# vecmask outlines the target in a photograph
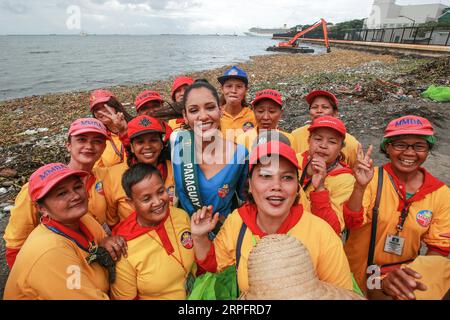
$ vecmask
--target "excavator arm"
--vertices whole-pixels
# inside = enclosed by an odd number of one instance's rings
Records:
[[[290,41],[286,42],[280,42],[277,47],[283,48],[281,47],[288,48],[294,48],[298,46],[297,41],[298,39],[307,33],[318,27],[322,26],[323,28],[324,35],[324,39],[328,54],[331,50],[328,37],[327,22],[323,19],[321,19],[321,20],[310,27],[297,33]]]

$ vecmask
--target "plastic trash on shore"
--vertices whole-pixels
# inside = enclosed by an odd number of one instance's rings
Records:
[[[436,86],[432,85],[424,92],[420,95],[424,98],[427,98],[435,101],[442,102],[450,102],[450,87],[442,86]]]

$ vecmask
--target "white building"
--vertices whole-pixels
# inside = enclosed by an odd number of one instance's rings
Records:
[[[434,4],[412,5],[401,6],[396,4],[394,0],[374,0],[372,11],[369,17],[365,20],[364,25],[366,29],[391,28],[408,27],[432,21],[436,21],[444,12],[447,6],[439,3]]]

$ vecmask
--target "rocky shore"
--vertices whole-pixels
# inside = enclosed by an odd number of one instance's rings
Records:
[[[357,51],[334,49],[331,54],[315,55],[283,54],[253,57],[249,62],[239,65],[249,74],[250,84],[249,100],[259,89],[270,88],[280,90],[286,102],[281,128],[290,131],[301,126],[308,120],[307,107],[304,97],[312,89],[325,89],[336,93],[341,102],[339,111],[349,131],[365,146],[372,144],[378,146],[384,128],[390,120],[401,115],[414,114],[426,117],[433,123],[437,131],[438,145],[425,165],[431,172],[446,183],[450,184],[450,103],[439,103],[421,98],[420,93],[427,89],[430,84],[450,86],[450,70],[449,59],[420,59],[370,54]],[[0,102],[0,233],[2,237],[9,217],[9,211],[21,186],[35,169],[46,163],[59,161],[64,162],[67,156],[64,145],[69,124],[78,117],[89,116],[89,92],[71,92],[30,97]],[[121,86],[110,88],[124,104],[131,114],[135,114],[133,103],[135,96],[144,89],[158,90],[169,101],[172,78],[167,80],[132,86]],[[218,87],[217,78],[229,65],[222,68],[189,74],[195,78],[205,78]],[[4,259],[4,242],[1,238],[0,263],[0,297],[9,271]],[[377,152],[374,157],[378,165],[385,159]]]

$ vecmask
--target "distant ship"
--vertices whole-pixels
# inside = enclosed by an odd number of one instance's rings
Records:
[[[274,33],[285,33],[290,31],[291,29],[287,27],[286,23],[282,28],[265,28],[253,27],[248,30],[248,32],[244,32],[245,35],[250,36],[255,36],[262,37],[260,36],[267,37],[272,37]]]

